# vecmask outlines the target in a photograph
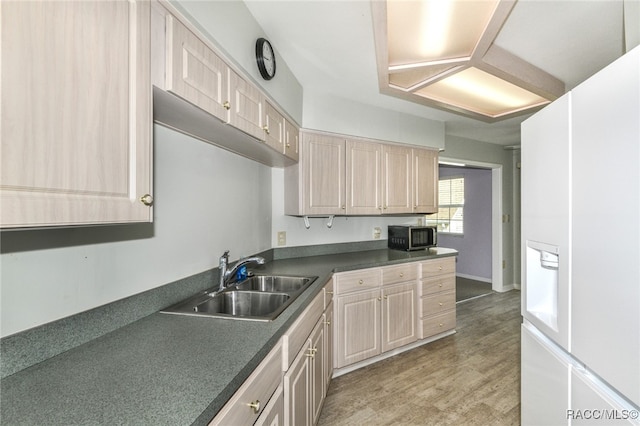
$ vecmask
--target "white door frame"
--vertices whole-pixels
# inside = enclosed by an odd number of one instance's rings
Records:
[[[491,170],[492,182],[492,279],[492,290],[499,292],[505,292],[512,288],[505,288],[504,284],[503,269],[502,265],[503,261],[503,232],[502,228],[503,208],[503,203],[502,172],[503,165],[499,164],[474,161],[470,160],[446,157],[439,157],[439,160],[448,162],[461,163],[467,166],[479,167]]]

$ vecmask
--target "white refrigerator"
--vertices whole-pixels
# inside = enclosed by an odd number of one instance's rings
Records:
[[[640,46],[625,55],[522,123],[521,185],[522,239],[522,263],[521,420],[523,425],[640,425]]]

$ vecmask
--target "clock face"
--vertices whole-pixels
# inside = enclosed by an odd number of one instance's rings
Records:
[[[262,76],[265,80],[269,80],[273,78],[275,74],[276,70],[275,55],[272,47],[268,40],[263,38],[259,38],[256,43],[256,59],[259,71]]]

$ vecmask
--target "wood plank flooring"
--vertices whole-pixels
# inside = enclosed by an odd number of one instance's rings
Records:
[[[486,295],[492,292],[492,284],[490,283],[474,280],[457,276],[456,279],[456,302],[458,302],[477,297]]]
[[[382,361],[378,363],[333,379],[318,424],[322,426],[343,425],[518,425],[520,417],[520,291],[513,290],[505,293],[497,293],[458,304],[456,334]]]

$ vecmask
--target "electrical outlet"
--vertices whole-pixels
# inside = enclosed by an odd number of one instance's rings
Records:
[[[379,227],[374,227],[373,232],[373,238],[376,239],[380,239],[381,237],[381,228]]]
[[[286,244],[286,231],[279,231],[277,234],[277,245],[280,246],[285,246]]]

